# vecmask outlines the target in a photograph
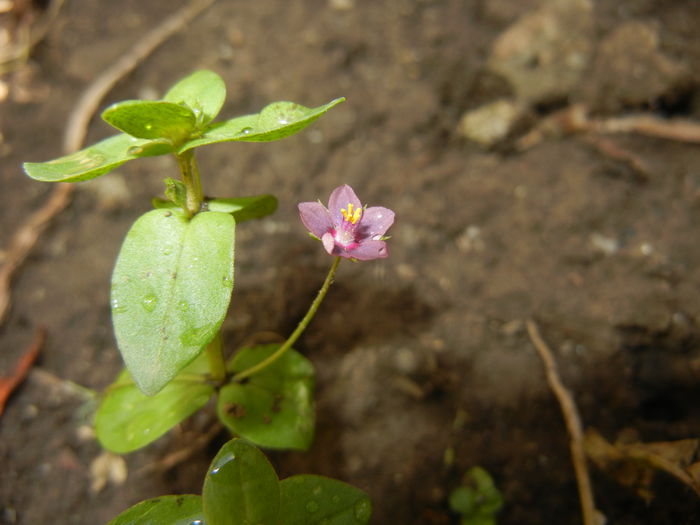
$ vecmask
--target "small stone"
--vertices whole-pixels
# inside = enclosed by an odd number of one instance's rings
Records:
[[[493,145],[506,137],[521,114],[521,106],[512,100],[500,99],[463,114],[459,124],[458,131],[461,135],[486,147]]]
[[[348,11],[354,9],[355,5],[355,0],[329,0],[329,7],[334,10],[339,11]]]

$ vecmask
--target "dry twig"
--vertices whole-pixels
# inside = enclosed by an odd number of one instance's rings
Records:
[[[589,475],[586,463],[583,432],[580,416],[573,398],[560,379],[552,353],[540,335],[538,327],[534,321],[527,320],[527,329],[531,340],[544,364],[548,384],[559,402],[570,438],[570,447],[579,493],[584,525],[600,525],[604,520],[601,513],[596,509]]]
[[[222,429],[220,423],[216,423],[205,433],[201,433],[185,447],[175,451],[156,461],[146,465],[136,471],[136,475],[145,475],[154,472],[164,472],[185,461],[190,458],[193,454],[206,446]]]
[[[633,133],[651,137],[695,144],[700,144],[700,123],[694,121],[676,118],[672,119],[663,118],[653,115],[641,114],[605,119],[599,119],[591,118],[586,107],[580,104],[574,104],[545,118],[529,132],[519,139],[516,143],[517,149],[521,151],[526,150],[538,144],[550,136],[558,136],[575,133],[593,133],[602,134]]]
[[[114,64],[102,73],[85,91],[69,117],[64,142],[64,152],[68,154],[78,150],[82,146],[90,120],[104,97],[118,81],[134,69],[159,46],[179,31],[200,12],[212,4],[216,0],[193,0],[143,37]],[[15,233],[6,254],[6,260],[0,269],[0,326],[4,321],[11,303],[11,279],[26,258],[30,254],[38,239],[48,226],[51,220],[70,203],[74,185],[61,182],[53,191],[44,206],[32,214],[29,218]]]
[[[9,377],[0,378],[0,415],[2,415],[6,403],[9,397],[12,393],[23,381],[27,375],[31,367],[36,360],[43,345],[46,337],[46,330],[42,327],[37,330],[34,341],[23,354],[13,372]]]

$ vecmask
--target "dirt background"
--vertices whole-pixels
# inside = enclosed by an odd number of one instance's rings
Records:
[[[367,490],[375,505],[373,524],[458,524],[446,501],[467,468],[480,464],[492,474],[506,501],[498,524],[575,524],[581,522],[566,430],[523,322],[536,319],[581,410],[584,423],[612,441],[623,434],[644,442],[700,437],[700,242],[700,150],[696,145],[638,135],[548,134],[527,150],[517,140],[557,110],[579,102],[601,119],[632,114],[700,119],[700,3],[694,0],[541,1],[533,0],[261,0],[254,2],[219,0],[115,87],[104,102],[160,96],[173,82],[197,68],[211,68],[224,77],[230,93],[221,117],[250,113],[277,99],[316,106],[342,95],[348,99],[305,132],[274,144],[209,145],[198,153],[206,194],[225,197],[275,192],[282,204],[274,217],[238,228],[236,287],[224,334],[230,351],[250,338],[289,333],[305,310],[331,261],[306,235],[296,215],[296,202],[322,198],[342,182],[351,184],[366,204],[391,206],[397,215],[387,260],[343,265],[325,305],[298,345],[318,367],[318,438],[309,453],[270,453],[281,476],[304,472],[331,475]],[[121,366],[111,330],[108,300],[110,272],[122,238],[177,166],[167,158],[129,162],[107,177],[80,185],[72,206],[58,217],[14,282],[14,305],[0,335],[0,373],[9,373],[41,324],[49,331],[37,369],[11,399],[0,423],[0,523],[31,525],[46,523],[85,525],[103,524],[134,502],[165,493],[198,492],[209,460],[226,437],[223,433],[184,462],[166,470],[146,470],[168,454],[188,446],[195,430],[211,427],[211,409],[144,450],[127,456],[128,482],[92,492],[90,467],[101,450],[89,433],[90,408],[51,376],[101,390]],[[0,246],[4,247],[28,213],[42,205],[52,188],[24,177],[19,164],[59,157],[66,118],[85,86],[183,1],[67,1],[45,37],[25,63],[2,76],[0,204]],[[598,506],[612,524],[700,524],[700,504],[691,490],[664,473],[643,485],[652,496],[646,501],[614,474],[591,467]],[[462,116],[500,98],[519,115],[511,121],[501,111],[466,123]],[[464,135],[494,128],[508,133],[484,147]],[[110,135],[109,127],[95,118],[88,141]],[[42,17],[41,4],[21,15]]]

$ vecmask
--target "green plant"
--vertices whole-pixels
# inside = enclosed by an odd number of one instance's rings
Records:
[[[215,122],[226,95],[223,80],[212,71],[198,71],[176,83],[160,101],[131,100],[114,104],[101,114],[104,120],[122,132],[68,156],[42,163],[24,163],[28,176],[46,182],[78,182],[98,177],[129,161],[142,157],[173,154],[180,169],[180,179],[165,177],[165,199],[153,199],[154,209],[139,217],[129,231],[118,255],[111,282],[111,311],[117,343],[126,368],[104,392],[95,417],[96,435],[105,449],[124,454],[146,446],[205,405],[214,395],[217,399],[217,416],[231,432],[257,445],[270,448],[306,450],[312,442],[315,419],[313,403],[314,369],[310,361],[292,348],[325,297],[341,259],[366,260],[388,256],[384,235],[395,219],[392,211],[381,207],[364,208],[350,186],[340,186],[331,195],[328,209],[318,203],[300,203],[300,219],[334,259],[321,290],[295,331],[283,343],[238,349],[227,362],[224,357],[221,329],[234,289],[234,242],[236,225],[246,220],[261,218],[275,211],[278,201],[271,195],[205,199],[194,150],[216,142],[265,142],[281,139],[303,129],[344,99],[337,99],[314,109],[290,102],[274,102],[258,113]],[[231,521],[216,512],[207,514],[207,487],[205,483],[204,508],[209,525],[254,523],[243,519]],[[180,500],[163,499],[158,511],[170,516],[169,504]],[[266,469],[246,471],[255,480]],[[327,523],[365,523],[360,519],[353,521],[332,521]],[[247,457],[257,457],[254,449],[246,448]],[[250,447],[237,440],[232,447]],[[186,496],[187,509],[194,500]],[[153,523],[172,523],[164,518]],[[136,521],[119,521],[115,523],[141,523]],[[267,523],[279,523],[270,517]]]

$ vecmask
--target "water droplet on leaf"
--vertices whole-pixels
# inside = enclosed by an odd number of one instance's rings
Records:
[[[236,459],[235,454],[231,452],[227,453],[217,460],[210,471],[211,475],[215,475],[219,473],[225,466]]]
[[[144,309],[148,312],[154,311],[157,305],[157,297],[153,293],[149,293],[143,297],[141,304]]]
[[[241,129],[239,133],[247,135],[253,132],[253,128],[251,127],[246,127],[242,129]]]
[[[119,303],[118,299],[112,299],[111,304],[112,312],[115,314],[123,313],[126,312],[126,306]]]
[[[137,155],[142,154],[144,150],[143,147],[139,146],[132,146],[127,149],[127,154],[130,155]]]
[[[180,335],[180,340],[184,345],[191,346],[202,346],[210,341],[214,334],[216,326],[215,324],[211,324],[187,330]]]
[[[365,522],[368,521],[371,515],[371,504],[369,500],[364,499],[357,502],[354,506],[353,511],[356,519],[361,522]]]

